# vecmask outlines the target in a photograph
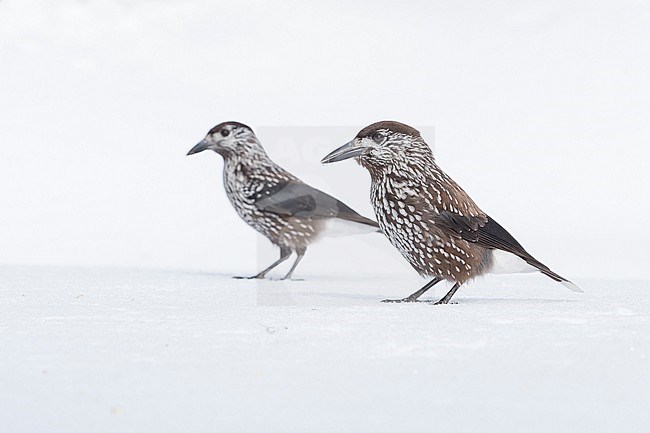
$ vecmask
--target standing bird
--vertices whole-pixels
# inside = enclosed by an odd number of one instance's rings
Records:
[[[462,188],[437,166],[431,150],[416,129],[398,122],[384,121],[370,125],[361,130],[353,140],[323,158],[322,164],[353,158],[371,173],[371,199],[378,222],[385,235],[420,275],[434,279],[407,298],[383,302],[414,302],[431,287],[444,279],[454,283],[453,287],[437,304],[447,304],[461,285],[472,278],[489,273],[538,271],[576,292],[583,292],[579,287],[552,271],[528,253],[502,226],[480,209]]]
[[[270,160],[251,128],[240,122],[223,122],[211,129],[203,140],[189,151],[188,156],[209,149],[221,155],[224,160],[223,181],[227,196],[239,216],[248,224],[280,248],[280,258],[268,267],[251,278],[264,278],[268,272],[289,258],[293,251],[298,255],[295,262],[283,279],[289,279],[311,243],[325,235],[365,233],[379,231],[377,223],[360,215],[340,201],[306,184]]]

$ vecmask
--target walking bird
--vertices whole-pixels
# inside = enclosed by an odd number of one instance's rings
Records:
[[[464,190],[437,165],[431,150],[416,129],[398,122],[382,121],[363,128],[352,141],[333,151],[323,159],[322,164],[353,158],[371,174],[371,201],[381,229],[391,242],[420,275],[433,279],[423,287],[405,299],[389,300],[384,302],[413,302],[438,282],[448,279],[454,286],[437,304],[447,304],[461,285],[472,278],[489,273],[538,271],[574,291],[583,292],[578,286],[554,272],[527,252],[502,226],[480,209]]]
[[[325,235],[365,233],[379,231],[377,222],[362,216],[340,201],[321,191],[306,184],[271,160],[267,155],[251,128],[240,122],[223,122],[211,129],[203,140],[189,151],[188,156],[209,149],[221,155],[224,160],[223,181],[227,196],[239,216],[248,224],[280,248],[280,258],[268,267],[251,278],[264,278],[268,272],[286,260],[295,252],[298,256],[284,279],[289,279],[305,253],[308,246]]]

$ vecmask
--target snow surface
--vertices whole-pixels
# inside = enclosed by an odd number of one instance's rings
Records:
[[[381,304],[382,298],[406,296],[423,282],[413,278],[354,275],[328,276],[298,272],[304,281],[265,281],[233,280],[230,275],[212,273],[98,268],[0,267],[0,431],[16,433],[49,432],[431,432],[523,431],[530,432],[650,432],[650,307],[647,281],[576,280],[587,293],[575,294],[539,275],[493,276],[460,289],[456,304],[449,306]],[[438,299],[448,287],[439,287],[427,299]]]
[[[0,267],[0,433],[205,432],[617,431],[650,432],[648,282],[580,279],[576,277],[647,277],[649,231],[636,229],[650,220],[649,73],[650,2],[631,0],[444,2],[285,2],[189,0],[58,0],[0,0],[0,264],[112,266],[182,268],[186,271],[126,270],[122,268]],[[309,251],[294,275],[306,281],[238,281],[203,269],[252,274],[270,263],[278,253],[237,217],[224,195],[219,157],[184,155],[215,124],[231,118],[252,125],[272,158],[301,178],[370,217],[368,173],[351,162],[330,167],[318,163],[323,156],[352,138],[365,124],[390,118],[417,126],[435,150],[440,165],[537,258],[587,291],[580,296],[538,275],[492,277],[463,287],[454,306],[380,304],[381,298],[406,296],[424,283],[380,234],[323,241]],[[442,296],[445,288],[437,287],[430,300]]]

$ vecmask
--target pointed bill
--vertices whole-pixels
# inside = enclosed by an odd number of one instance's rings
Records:
[[[352,141],[335,150],[326,156],[321,160],[321,163],[329,163],[336,162],[351,158],[360,156],[364,152],[365,148],[361,146],[356,145],[354,141]]]
[[[187,154],[188,155],[192,155],[203,151],[209,148],[210,144],[204,139],[193,147]]]

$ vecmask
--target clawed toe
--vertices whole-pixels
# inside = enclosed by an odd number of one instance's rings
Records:
[[[385,299],[380,302],[385,303],[426,303],[434,305],[457,304],[457,302],[446,301],[442,299],[434,303],[432,300],[421,300],[414,298],[406,297],[408,298],[396,299]]]
[[[409,298],[407,297],[408,298],[398,299],[385,299],[380,302],[384,303],[408,303],[419,302],[423,302],[416,299]]]

